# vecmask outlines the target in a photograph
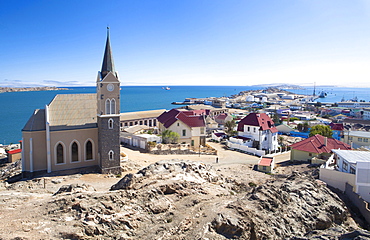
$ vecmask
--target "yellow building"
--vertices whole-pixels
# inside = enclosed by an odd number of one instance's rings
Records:
[[[334,149],[338,149],[349,150],[352,148],[347,144],[342,142],[335,139],[331,138],[324,137],[318,134],[299,142],[291,145],[291,155],[290,160],[295,161],[310,161],[314,157],[322,159],[328,159],[332,153],[330,152]]]
[[[206,126],[205,115],[200,111],[181,111],[177,109],[173,109],[163,113],[158,117],[159,128],[162,133],[165,130],[169,130],[175,132],[179,134],[179,143],[185,143],[189,144],[192,146],[199,147],[200,145],[205,146],[206,140]]]

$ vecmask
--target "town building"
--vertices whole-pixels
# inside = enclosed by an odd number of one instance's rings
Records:
[[[265,157],[260,157],[260,159],[257,165],[258,172],[259,171],[267,173],[272,173],[275,167],[275,164],[274,157],[267,157],[263,156]]]
[[[246,142],[248,142],[250,146],[247,147],[254,147],[260,150],[274,151],[278,150],[278,143],[277,136],[278,131],[275,126],[271,118],[265,113],[251,113],[248,115],[239,122],[237,127],[238,135],[239,136],[250,140]]]
[[[343,191],[347,190],[345,184],[349,184],[353,187],[353,191],[362,197],[365,201],[370,202],[370,151],[338,150],[333,150],[333,154],[327,162],[327,163],[320,168],[320,179],[326,182],[331,186],[338,188]]]
[[[347,108],[370,108],[370,102],[339,102],[337,103],[338,107]]]
[[[98,72],[96,83],[97,93],[93,94],[62,94],[56,95],[52,101],[43,109],[36,109],[25,125],[22,131],[22,172],[25,177],[33,176],[36,173],[47,173],[64,170],[71,169],[87,168],[97,170],[103,173],[110,173],[117,174],[121,173],[120,160],[120,145],[119,141],[120,127],[120,84],[118,72],[115,71],[112,53],[110,44],[109,29],[108,29],[105,49],[101,71]]]
[[[206,115],[205,111],[200,110],[188,111],[183,111],[176,109],[172,109],[161,114],[158,118],[159,128],[162,133],[165,130],[169,130],[175,132],[179,134],[179,142],[181,143],[188,144],[195,147],[205,146],[206,140],[206,120],[205,122]]]
[[[352,145],[353,148],[358,148],[363,147],[370,148],[370,132],[364,131],[344,131],[342,141],[351,145]]]
[[[317,134],[313,136],[299,142],[291,145],[291,155],[290,159],[293,161],[311,161],[312,158],[316,158],[323,159],[327,160],[332,153],[332,149],[340,149],[349,150],[351,149],[350,145],[332,138],[328,138]]]
[[[120,113],[120,123],[121,131],[126,128],[133,126],[140,125],[144,125],[150,127],[156,127],[157,125],[157,117],[161,115],[161,114],[167,110],[163,109],[158,109],[160,110],[156,110],[140,111],[132,112]]]
[[[370,120],[370,108],[364,108],[363,111],[363,115],[362,116],[363,120]]]

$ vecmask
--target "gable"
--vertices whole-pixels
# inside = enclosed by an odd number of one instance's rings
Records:
[[[25,125],[22,131],[42,131],[46,129],[45,116],[45,109],[36,109]]]
[[[121,82],[119,81],[119,77],[117,72],[115,72],[117,76],[115,76],[112,72],[108,72],[108,74],[100,81],[103,82],[108,82],[117,83]]]
[[[244,118],[238,123],[237,131],[243,132],[244,130],[244,126],[247,125],[252,126],[259,127],[259,130],[269,130],[273,133],[279,132],[278,131],[275,126],[274,123],[270,117],[265,113],[251,113]]]
[[[159,122],[161,122],[165,128],[168,128],[178,120],[180,120],[186,125],[190,127],[205,127],[205,120],[203,115],[192,115],[195,114],[191,111],[180,111],[176,109],[172,109],[172,110],[163,113],[157,118]]]

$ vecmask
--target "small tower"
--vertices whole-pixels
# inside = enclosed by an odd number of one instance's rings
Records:
[[[112,53],[110,43],[109,26],[107,29],[107,38],[103,61],[102,68],[97,77],[97,112],[98,134],[98,146],[99,166],[102,173],[108,173],[119,174],[121,173],[120,160],[120,96],[120,83],[118,73],[115,71]]]

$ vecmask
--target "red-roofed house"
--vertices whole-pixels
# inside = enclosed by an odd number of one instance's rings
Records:
[[[21,154],[22,150],[20,149],[16,149],[14,150],[10,150],[6,153],[8,153],[8,161],[9,163],[16,162],[16,161],[21,159]]]
[[[204,112],[194,111],[181,111],[176,109],[172,109],[172,110],[162,113],[157,119],[159,123],[159,128],[161,132],[165,130],[170,130],[179,134],[180,137],[179,142],[182,143],[187,143],[193,146],[197,147],[200,145],[205,146],[206,140],[206,125],[205,118],[206,116]]]
[[[258,171],[259,171],[267,173],[271,173],[273,170],[275,166],[274,158],[272,157],[261,157],[258,163]]]
[[[234,120],[233,119],[233,118],[230,114],[226,113],[222,113],[214,117],[215,121],[219,124],[224,125],[226,122]]]
[[[273,120],[265,113],[250,113],[238,123],[237,132],[238,130],[238,135],[244,137],[249,138],[253,141],[248,142],[251,146],[247,147],[256,147],[260,150],[274,151],[278,150],[278,143],[277,139],[278,131],[274,124]]]
[[[350,150],[351,149],[350,145],[335,139],[331,138],[327,138],[318,134],[299,142],[291,145],[291,160],[298,161],[308,161],[315,157],[323,159],[328,159],[332,153],[332,149]]]

